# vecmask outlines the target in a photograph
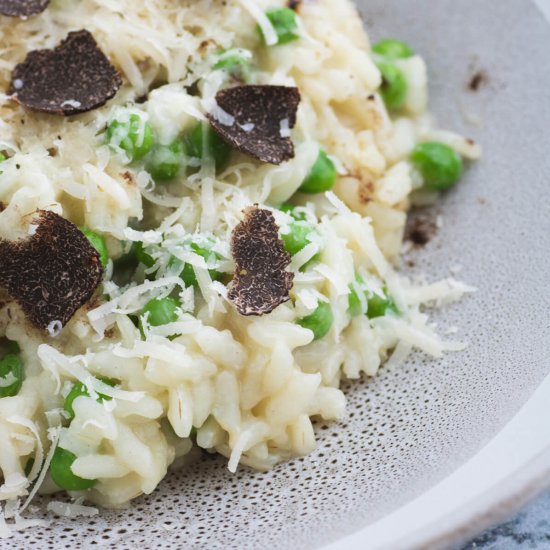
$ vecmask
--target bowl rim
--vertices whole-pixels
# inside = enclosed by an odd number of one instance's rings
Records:
[[[469,460],[435,486],[381,519],[323,548],[329,550],[344,548],[348,550],[429,550],[454,547],[512,515],[530,500],[550,488],[550,431],[544,429],[550,398],[550,375],[548,375],[518,412],[500,431]],[[449,505],[445,498],[450,492],[460,498]],[[494,463],[500,456],[507,456],[507,462]]]

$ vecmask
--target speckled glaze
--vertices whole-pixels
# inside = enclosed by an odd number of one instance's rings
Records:
[[[56,520],[49,529],[32,530],[0,543],[0,548],[62,548],[173,549],[177,548],[300,549],[321,548],[403,549],[448,547],[485,528],[550,482],[550,442],[548,424],[534,419],[550,418],[550,384],[542,384],[549,371],[549,261],[550,209],[547,198],[550,175],[550,29],[535,5],[526,0],[481,1],[477,0],[366,0],[357,2],[373,39],[397,35],[425,57],[430,69],[432,108],[444,127],[456,128],[484,144],[485,159],[469,169],[462,183],[444,198],[438,208],[444,225],[428,245],[409,256],[411,274],[428,274],[431,279],[452,274],[479,288],[478,293],[434,316],[442,332],[453,325],[460,328],[459,337],[469,342],[468,349],[435,362],[417,354],[399,370],[382,369],[378,378],[347,384],[349,416],[344,422],[317,426],[319,441],[316,453],[281,466],[266,475],[241,468],[235,476],[228,472],[224,459],[202,454],[184,470],[171,474],[153,495],[138,499],[129,510],[105,512],[93,519]],[[486,76],[475,93],[467,85],[479,70]],[[515,421],[509,422],[527,402],[531,403]],[[500,432],[496,442],[484,447]]]

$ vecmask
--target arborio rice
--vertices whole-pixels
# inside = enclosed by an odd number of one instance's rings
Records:
[[[71,496],[104,506],[119,506],[156,488],[173,462],[196,446],[225,455],[232,473],[240,464],[266,471],[282,461],[310,453],[316,445],[312,419],[332,420],[345,416],[347,400],[339,388],[341,379],[375,375],[383,362],[401,363],[414,346],[433,357],[462,346],[441,339],[431,328],[421,306],[457,300],[469,287],[452,280],[417,287],[394,271],[412,193],[429,194],[430,175],[410,152],[421,142],[445,143],[467,160],[479,157],[479,146],[455,134],[438,130],[427,112],[427,70],[420,56],[385,45],[374,54],[352,3],[347,0],[298,1],[284,12],[269,11],[286,6],[282,0],[185,1],[181,0],[57,0],[39,14],[23,19],[0,17],[0,87],[18,95],[19,103],[7,94],[0,96],[0,201],[0,232],[3,242],[31,238],[41,221],[29,224],[36,209],[54,212],[85,230],[93,245],[106,256],[102,282],[91,298],[66,321],[52,317],[46,326],[36,326],[12,292],[3,291],[0,331],[23,371],[0,366],[0,471],[2,475],[0,535],[8,533],[1,517],[19,518],[35,491],[70,490]],[[84,26],[122,77],[122,85],[112,100],[79,116],[40,113],[23,95],[32,75],[14,79],[12,72],[32,50],[51,48]],[[246,317],[231,296],[237,279],[249,275],[234,256],[236,234],[254,211],[277,224],[280,237],[271,243],[291,264],[277,275],[292,283],[290,292],[272,312]],[[246,85],[298,87],[300,97],[294,128],[290,117],[271,121],[281,128],[264,150],[278,154],[281,140],[295,149],[279,164],[260,161],[258,152],[228,147],[208,125],[221,126],[221,131],[262,132],[220,106],[220,90]],[[84,107],[77,97],[65,97],[58,109],[69,115]],[[308,179],[321,157],[325,173]],[[305,181],[323,192],[303,193]],[[71,80],[61,71],[55,81]]]

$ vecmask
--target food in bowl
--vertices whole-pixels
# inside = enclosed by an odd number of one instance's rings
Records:
[[[309,2],[191,2],[152,0],[142,6],[128,0],[68,2],[24,2],[16,14],[11,3],[0,2],[1,83],[6,91],[0,102],[0,202],[0,285],[3,294],[0,323],[4,354],[0,362],[1,498],[5,503],[3,515],[18,525],[35,492],[67,491],[83,513],[82,500],[114,508],[155,490],[171,466],[180,465],[195,447],[225,455],[233,473],[240,464],[263,471],[316,448],[312,419],[334,420],[346,415],[346,398],[339,388],[341,380],[375,375],[382,364],[400,365],[414,347],[436,357],[464,346],[436,335],[426,308],[458,299],[471,288],[453,279],[418,285],[397,272],[407,214],[413,200],[429,201],[458,182],[464,161],[479,158],[480,146],[452,132],[439,130],[427,110],[427,70],[422,58],[403,42],[388,38],[371,46],[353,4],[345,0]]]

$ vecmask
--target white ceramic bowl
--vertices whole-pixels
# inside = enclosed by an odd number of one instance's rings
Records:
[[[348,384],[350,418],[339,424],[318,427],[319,445],[314,455],[283,465],[267,475],[242,469],[235,476],[228,472],[222,459],[204,458],[184,471],[170,475],[154,495],[141,498],[128,510],[104,513],[93,519],[58,520],[48,529],[35,529],[0,543],[0,548],[149,548],[282,548],[410,549],[448,547],[489,525],[547,486],[550,480],[550,380],[545,380],[550,366],[549,220],[550,160],[550,29],[533,2],[525,0],[366,0],[358,2],[373,39],[391,35],[404,39],[425,57],[430,68],[432,107],[444,127],[457,128],[484,144],[485,158],[469,170],[463,182],[440,203],[444,226],[426,248],[413,254],[413,273],[428,273],[432,279],[450,274],[450,268],[462,266],[459,278],[480,288],[477,294],[438,315],[439,328],[458,326],[461,337],[469,342],[468,349],[437,362],[416,356],[399,370],[383,369],[377,379]],[[477,92],[468,91],[468,83],[479,70],[485,75]]]

